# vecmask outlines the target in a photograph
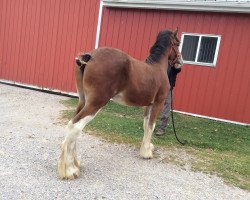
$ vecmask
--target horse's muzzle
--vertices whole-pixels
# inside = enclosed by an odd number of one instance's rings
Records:
[[[183,61],[182,56],[175,62],[174,67],[177,69],[181,68],[183,65]]]

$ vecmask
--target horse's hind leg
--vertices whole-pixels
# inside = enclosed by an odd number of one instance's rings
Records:
[[[157,117],[163,106],[164,102],[160,102],[162,103],[155,103],[152,105],[145,108],[144,115],[144,135],[140,150],[140,156],[147,159],[148,158],[153,158],[153,154],[154,146],[151,142],[152,135],[155,127],[155,124]]]
[[[74,117],[82,110],[85,105],[85,101],[82,101],[80,98],[77,106],[77,107],[73,116]]]
[[[78,105],[75,111],[74,116],[75,117],[82,109],[85,105],[85,96],[83,86],[83,74],[79,67],[80,66],[75,66],[75,75],[77,91],[79,96],[79,100]]]
[[[68,123],[67,128],[67,134],[63,142],[62,143],[61,149],[61,153],[58,164],[58,168],[59,176],[62,178],[69,179],[73,179],[79,176],[80,174],[80,164],[76,157],[76,141],[77,137],[81,132],[84,127],[93,119],[98,111],[101,107],[102,106],[95,106],[91,105],[87,104],[89,105],[85,105],[83,109]]]

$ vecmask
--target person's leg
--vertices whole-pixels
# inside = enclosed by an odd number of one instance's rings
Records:
[[[171,106],[171,92],[169,92],[164,104],[163,111],[162,109],[160,120],[160,125],[159,130],[154,134],[158,136],[164,135],[168,124],[170,114]]]

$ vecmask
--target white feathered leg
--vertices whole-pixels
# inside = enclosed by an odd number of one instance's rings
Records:
[[[61,153],[58,164],[58,172],[60,177],[64,179],[72,179],[77,178],[80,174],[80,163],[77,159],[76,152],[76,140],[79,135],[84,127],[94,118],[94,115],[90,115],[92,116],[87,116],[80,120],[76,123],[74,124],[70,121],[67,126],[67,134],[63,142],[62,143],[61,149]]]
[[[146,116],[144,118],[144,135],[140,150],[140,155],[141,157],[146,159],[151,158],[153,158],[153,154],[154,146],[151,142],[152,133],[153,133],[155,127],[155,123],[152,125],[149,124],[151,112],[152,110],[152,106],[151,106],[146,109],[148,109],[147,112]]]

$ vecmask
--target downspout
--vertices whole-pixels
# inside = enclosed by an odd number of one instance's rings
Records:
[[[100,35],[101,27],[102,16],[103,6],[103,2],[104,1],[100,0],[99,12],[98,17],[97,28],[96,33],[95,48],[96,50],[99,46]]]

